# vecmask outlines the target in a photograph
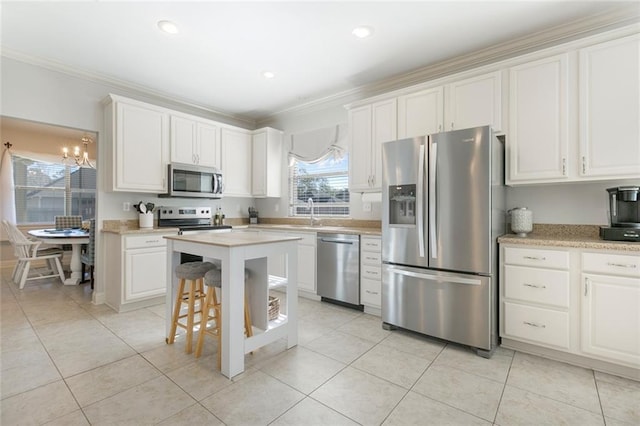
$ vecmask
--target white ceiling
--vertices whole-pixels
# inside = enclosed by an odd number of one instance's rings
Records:
[[[559,26],[606,11],[621,4],[609,1],[526,1],[336,2],[177,2],[59,2],[1,2],[3,55],[36,62],[96,77],[210,109],[255,120],[292,107],[365,86],[484,48]],[[359,24],[374,27],[374,36],[364,40],[353,37],[350,31]],[[156,24],[160,20],[171,20],[179,26],[179,35],[169,35],[158,30]],[[261,75],[264,70],[274,71],[276,77],[266,81]]]

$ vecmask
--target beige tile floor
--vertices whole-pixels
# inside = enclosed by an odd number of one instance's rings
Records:
[[[208,338],[202,359],[185,354],[183,337],[173,345],[164,344],[164,305],[118,314],[106,306],[91,305],[88,285],[65,287],[55,280],[32,281],[21,291],[7,280],[8,271],[4,270],[0,288],[1,384],[0,425],[34,424],[63,425],[107,424],[114,425],[224,425],[465,425],[469,424],[526,425],[619,425],[640,423],[640,383],[537,357],[499,348],[490,360],[478,357],[466,348],[400,331],[389,332],[381,329],[379,318],[300,297],[300,345],[288,351],[282,340],[246,356],[246,372],[230,381],[214,369],[216,344]]]

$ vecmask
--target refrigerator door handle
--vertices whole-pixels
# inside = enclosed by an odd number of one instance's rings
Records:
[[[436,230],[437,219],[436,214],[437,210],[436,201],[436,180],[437,172],[436,174],[437,143],[431,141],[429,157],[429,229],[430,247],[431,257],[436,260],[438,256],[437,249],[437,228]]]
[[[419,153],[419,165],[418,170],[417,193],[417,200],[416,217],[418,228],[418,239],[419,257],[425,257],[425,249],[424,226],[424,217],[423,198],[424,190],[423,186],[425,162],[425,146],[420,144]]]
[[[478,286],[482,284],[482,281],[478,279],[473,279],[447,275],[446,276],[434,274],[429,274],[421,273],[400,269],[389,267],[388,270],[396,274],[427,280],[436,281],[440,280],[444,278],[447,282],[452,283],[462,284],[469,285],[476,285]]]

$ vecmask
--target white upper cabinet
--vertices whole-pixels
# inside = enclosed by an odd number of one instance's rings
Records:
[[[507,161],[508,167],[507,184],[530,182],[559,181],[566,180],[568,176],[569,160],[569,109],[568,76],[569,58],[567,53],[517,66],[510,69],[509,134],[507,141]]]
[[[239,128],[225,127],[221,129],[221,142],[223,185],[223,196],[252,197],[252,175],[251,171],[252,161],[252,137],[251,132]]]
[[[220,168],[220,145],[218,137],[219,130],[217,126],[211,123],[186,116],[175,115],[171,115],[171,161],[174,162]]]
[[[579,51],[580,113],[580,174],[585,177],[636,178],[640,176],[640,35],[634,35],[584,48]]]
[[[443,116],[444,112],[443,93],[443,86],[425,90],[419,92],[401,96],[397,98],[398,118],[397,126],[398,139],[429,135],[443,131]]]
[[[167,183],[166,178],[169,155],[169,115],[167,110],[147,104],[113,95],[110,95],[106,102],[105,114],[107,139],[111,146],[107,176],[107,189],[113,191],[121,191],[151,193],[163,193],[167,191]]]
[[[381,191],[382,172],[381,143],[397,139],[397,103],[395,98],[355,108],[349,111],[349,138],[350,144],[349,181],[350,191],[357,192],[377,192]]]
[[[271,128],[265,128],[253,131],[252,160],[252,193],[254,197],[281,197],[282,175],[282,131]]]
[[[501,70],[448,84],[445,89],[446,96],[445,107],[445,131],[489,125],[497,132],[502,131],[502,85]]]

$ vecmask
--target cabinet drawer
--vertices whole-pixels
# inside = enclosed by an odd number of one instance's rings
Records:
[[[379,254],[381,251],[381,239],[379,238],[361,237],[361,250],[364,251],[378,252]]]
[[[515,265],[542,267],[560,269],[569,269],[569,251],[541,249],[531,249],[523,248],[505,247],[505,263]]]
[[[569,347],[569,314],[566,312],[561,312],[548,309],[540,308],[505,302],[505,316],[504,320],[505,328],[505,337],[513,337],[520,338],[549,345],[560,347],[565,349]]]
[[[361,270],[362,278],[364,278],[381,281],[381,266],[362,265]]]
[[[379,252],[377,253],[373,252],[361,251],[361,263],[364,265],[369,265],[380,266],[381,264],[381,253]]]
[[[365,305],[377,307],[381,307],[381,282],[378,280],[374,280],[363,278],[361,280],[361,303]]]
[[[506,298],[538,303],[567,308],[569,307],[569,271],[563,271],[524,267],[505,265],[504,272],[504,285]]]
[[[635,277],[640,277],[640,254],[634,255],[611,254],[595,253],[582,253],[582,271],[587,272],[599,273]]]
[[[131,236],[126,236],[124,244],[126,249],[151,247],[166,246],[166,241],[162,234],[145,234],[147,235]]]

